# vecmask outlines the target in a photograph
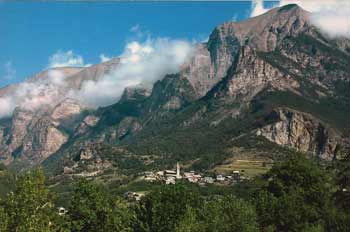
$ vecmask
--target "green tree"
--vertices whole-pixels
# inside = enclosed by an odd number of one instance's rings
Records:
[[[177,226],[175,230],[177,232],[187,232],[191,231],[192,232],[199,232],[204,231],[205,226],[199,219],[199,215],[198,209],[197,209],[190,207],[189,207],[186,212],[179,224]]]
[[[334,195],[335,207],[337,207],[330,212],[329,213],[327,225],[329,231],[339,231],[344,232],[349,230],[350,226],[350,154],[346,154],[343,158],[336,161],[334,167],[336,173],[335,178],[336,190]]]
[[[202,208],[198,209],[197,211],[189,210],[178,227],[177,232],[193,231],[204,232],[208,231],[215,232],[229,232],[233,231],[250,232],[258,231],[258,224],[257,224],[255,208],[250,204],[244,201],[233,196],[227,196],[225,197],[209,201],[204,204]]]
[[[139,204],[136,209],[137,221],[135,225],[135,231],[169,232],[173,231],[187,211],[187,209],[191,207],[196,208],[200,205],[200,198],[199,194],[195,191],[191,191],[181,184],[172,185],[162,186],[148,194]]]
[[[45,186],[45,177],[42,170],[38,169],[31,172],[28,172],[19,177],[16,182],[15,191],[10,193],[4,203],[5,212],[8,217],[8,231],[21,231],[25,232],[36,231],[48,231],[59,230],[58,226],[56,223],[57,215],[56,210],[52,202],[52,196],[50,195],[48,190]]]
[[[96,231],[117,231],[124,232],[131,231],[131,222],[133,218],[133,215],[127,206],[126,203],[119,198],[113,196],[107,192],[107,190],[100,186],[86,180],[80,180],[76,185],[70,204],[66,218],[68,222],[68,227],[73,231],[87,231],[91,232]]]
[[[259,217],[259,222],[264,230],[273,229],[277,231],[306,231],[324,226],[328,211],[332,208],[331,195],[331,182],[325,171],[318,166],[317,163],[300,155],[295,155],[283,162],[277,164],[270,170],[266,176],[267,182],[267,186],[258,192],[256,199],[257,210]]]
[[[0,232],[3,232],[8,231],[8,216],[5,211],[3,207],[0,206]],[[1,199],[0,201],[1,203]]]
[[[337,162],[336,167],[337,172],[336,177],[336,183],[338,187],[337,191],[335,195],[337,205],[340,209],[346,211],[344,212],[350,213],[350,154],[348,154],[342,159]]]

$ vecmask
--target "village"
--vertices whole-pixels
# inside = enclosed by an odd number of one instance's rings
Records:
[[[191,183],[195,183],[204,186],[207,184],[219,183],[224,185],[228,185],[237,183],[245,180],[246,178],[242,176],[239,170],[233,171],[231,175],[226,176],[221,174],[215,175],[205,175],[201,173],[197,173],[194,171],[185,172],[181,172],[180,164],[178,162],[176,165],[176,170],[165,170],[153,172],[149,171],[150,172],[144,172],[143,179],[147,182],[157,182],[155,181],[161,182],[165,184],[174,184],[178,181],[183,180],[187,181]]]
[[[223,185],[227,186],[239,183],[249,179],[240,173],[242,172],[238,170],[233,170],[230,175],[217,174],[217,175],[212,174],[212,175],[205,174],[193,171],[181,172],[181,168],[179,162],[176,165],[176,170],[170,170],[150,171],[144,172],[140,177],[140,179],[150,183],[160,183],[168,185],[175,184],[178,182],[185,181],[204,187],[210,184]],[[132,200],[139,201],[144,195],[143,193],[129,192],[124,193],[125,198]]]

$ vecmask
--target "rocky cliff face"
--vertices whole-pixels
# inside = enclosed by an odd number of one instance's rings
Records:
[[[237,59],[237,55],[239,54],[240,47],[240,43],[233,33],[230,33],[230,27],[228,30],[219,28],[214,30],[209,39],[208,43],[199,44],[196,48],[195,54],[192,59],[188,64],[184,65],[180,74],[188,80],[194,89],[196,94],[197,98],[203,97],[211,89],[224,77],[225,77],[228,70]]]
[[[5,127],[2,131],[3,136],[1,146],[2,160],[3,158],[5,164],[9,164],[14,158],[18,152],[21,148],[22,142],[27,133],[27,127],[30,123],[33,117],[33,116],[32,112],[27,111],[23,111],[17,108],[14,112],[13,115],[11,123],[11,127],[7,128],[8,132],[5,136],[3,132],[7,129]]]
[[[70,118],[71,118],[80,114],[83,108],[76,100],[70,99],[69,98],[64,100],[56,106],[53,110],[51,115],[52,119],[57,120],[64,120]]]
[[[309,152],[317,155],[321,158],[327,160],[332,160],[342,140],[341,136],[333,129],[328,127],[323,123],[311,115],[288,109],[280,109],[273,111],[271,116],[277,120],[273,124],[267,125],[257,130],[257,135],[262,136],[277,144],[290,147],[302,152]]]
[[[73,68],[67,67],[50,69],[39,73],[29,78],[24,85],[34,84],[44,86],[48,86],[53,83],[62,83],[55,85],[55,93],[50,99],[50,104],[34,112],[18,107],[13,113],[11,122],[5,122],[1,124],[0,149],[0,156],[5,164],[9,164],[16,160],[28,162],[28,166],[35,165],[39,163],[55,152],[68,140],[69,134],[73,132],[79,123],[87,122],[87,125],[91,124],[93,120],[87,119],[83,122],[80,115],[87,108],[76,100],[65,97],[70,90],[75,90],[79,89],[84,81],[89,80],[95,81],[107,74],[116,68],[119,63],[119,59],[114,59],[110,61],[85,68]],[[21,91],[21,84],[16,84],[0,89],[0,98]],[[46,94],[44,90],[41,95]]]
[[[20,159],[25,161],[28,160],[30,164],[34,165],[39,163],[48,157],[59,149],[67,140],[68,136],[57,128],[54,122],[51,118],[47,117],[40,117],[37,121],[33,121],[28,127],[26,135],[22,142],[22,149],[20,150],[18,155]]]
[[[11,127],[2,129],[1,150],[1,155],[4,163],[8,164],[15,160],[27,163],[28,166],[35,165],[48,157],[59,149],[68,139],[68,135],[65,128],[70,125],[74,125],[74,121],[81,112],[82,108],[78,103],[70,99],[66,99],[51,110],[43,112],[44,111],[33,112],[24,110],[17,108],[12,116]],[[5,130],[9,131],[5,136],[3,132]]]
[[[248,103],[259,93],[267,89],[270,89],[282,91],[291,91],[297,93],[300,86],[299,82],[290,74],[282,72],[279,68],[274,66],[270,63],[260,58],[257,51],[248,46],[242,48],[236,68],[234,73],[228,75],[228,80],[223,89],[217,95],[228,100],[239,101],[243,103]]]
[[[239,146],[248,146],[246,142],[258,135],[275,144],[314,154],[322,159],[332,160],[344,144],[343,138],[350,127],[343,119],[350,114],[349,98],[350,83],[350,71],[349,40],[327,38],[309,23],[309,13],[294,4],[274,9],[263,15],[240,22],[225,23],[215,28],[207,43],[198,44],[190,61],[182,65],[180,73],[167,75],[162,79],[155,83],[152,90],[140,88],[126,88],[118,103],[89,112],[78,102],[72,99],[61,99],[43,112],[33,112],[16,110],[10,123],[0,123],[0,155],[5,163],[9,164],[15,160],[27,160],[31,165],[40,163],[49,157],[74,157],[86,147],[92,147],[96,144],[108,144],[113,146],[133,149],[140,153],[144,152],[166,157],[174,154],[179,158],[217,154],[225,153],[228,147],[241,138],[247,139]],[[64,69],[69,89],[79,89],[86,80],[96,81],[102,76],[118,68],[120,60],[115,59],[108,62],[81,69]],[[0,90],[0,96],[5,95],[16,85]],[[45,72],[31,80],[45,79]],[[80,157],[89,157],[92,155],[85,152]],[[93,156],[99,157],[97,148]],[[277,93],[286,98],[274,97]],[[254,141],[250,146],[259,146]],[[67,146],[62,146],[68,141]]]

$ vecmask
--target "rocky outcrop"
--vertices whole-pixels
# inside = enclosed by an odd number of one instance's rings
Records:
[[[284,146],[288,146],[302,152],[312,153],[322,159],[331,160],[335,157],[342,139],[340,135],[334,130],[328,127],[322,122],[309,114],[303,113],[289,109],[279,109],[272,112],[271,117],[277,120],[273,123],[257,130],[257,135],[262,136],[274,143]]]
[[[210,36],[208,43],[199,44],[195,50],[194,55],[190,61],[182,67],[180,75],[186,78],[190,83],[195,91],[197,98],[202,97],[221,80],[226,76],[227,72],[231,66],[236,61],[240,48],[239,41],[235,38],[234,34],[224,30],[224,31],[217,29]]]
[[[297,93],[300,85],[294,77],[287,73],[282,72],[281,70],[262,59],[257,55],[257,51],[252,49],[248,46],[242,48],[237,65],[234,73],[228,80],[224,87],[224,91],[220,90],[220,94],[224,93],[223,97],[227,100],[231,100],[238,101],[242,103],[248,103],[260,92],[267,89],[271,89],[281,91],[291,91]]]
[[[81,149],[80,150],[77,155],[73,157],[73,160],[67,160],[64,165],[63,170],[63,175],[67,176],[90,177],[97,176],[105,170],[112,168],[112,163],[107,160],[102,159],[99,153],[101,148],[99,144],[90,144]]]
[[[0,144],[1,144],[4,138],[4,128],[0,127]]]
[[[66,99],[65,99],[54,108],[51,115],[52,119],[57,120],[63,120],[72,118],[80,114],[83,108],[81,106],[77,101],[73,99],[68,98]]]
[[[40,163],[41,161],[45,159],[50,155],[57,151],[67,140],[69,137],[59,130],[49,117],[41,117],[36,121],[29,126],[27,135],[23,141],[23,148],[21,152],[20,159],[27,160],[34,164]]]
[[[161,115],[165,114],[169,111],[174,111],[178,110],[183,107],[196,100],[197,96],[195,91],[193,87],[190,83],[188,79],[184,77],[179,74],[175,75],[168,75],[163,79],[155,83],[151,94],[145,103],[145,109],[146,113],[161,114]]]
[[[13,161],[14,157],[16,157],[19,150],[21,150],[23,140],[27,134],[27,128],[31,121],[33,117],[33,113],[29,111],[22,110],[17,107],[14,112],[10,123],[10,127],[5,128],[1,128],[2,134],[0,141],[0,157],[6,165]],[[9,133],[3,133],[6,129]]]
[[[126,87],[124,91],[119,102],[121,103],[131,101],[137,101],[145,99],[151,95],[151,90],[147,89],[148,88],[137,87],[131,88],[133,87]]]
[[[58,124],[48,116],[36,115],[31,112],[17,109],[14,114],[9,132],[3,138],[1,144],[1,159],[3,159],[5,164],[8,164],[15,159],[26,162],[29,165],[36,165],[58,150],[67,140],[68,136],[57,128]]]
[[[8,140],[7,142],[8,144],[8,148],[11,152],[18,148],[20,146],[23,139],[27,134],[27,127],[33,118],[33,113],[29,111],[22,110],[18,108],[17,108],[14,113],[12,119],[11,127]]]
[[[140,130],[142,126],[141,125],[135,118],[131,117],[127,117],[123,119],[119,124],[117,131],[118,138],[121,139],[126,136],[129,135],[131,135],[135,133]]]
[[[75,136],[81,135],[85,133],[91,128],[92,128],[99,122],[100,118],[96,116],[92,115],[89,115],[85,117],[83,121],[79,124],[75,130],[74,134],[77,135]]]

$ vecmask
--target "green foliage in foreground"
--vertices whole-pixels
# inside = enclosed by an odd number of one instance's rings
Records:
[[[122,232],[131,231],[131,226],[132,214],[125,203],[120,198],[112,196],[102,187],[91,183],[85,180],[81,180],[76,185],[66,217],[66,221],[68,221],[68,227],[73,231],[124,231]]]
[[[350,225],[350,197],[349,193],[350,185],[350,155],[328,168],[315,162],[299,155],[292,156],[287,160],[276,164],[266,175],[251,183],[252,187],[247,195],[252,197],[243,199],[234,195],[234,191],[230,192],[207,194],[203,195],[198,189],[186,184],[178,184],[170,186],[158,186],[151,191],[139,202],[130,203],[111,193],[103,187],[86,180],[80,180],[74,186],[74,190],[68,198],[68,213],[59,217],[53,196],[44,185],[44,176],[41,170],[26,173],[17,178],[14,191],[9,194],[0,203],[0,231],[104,231],[167,232],[225,232],[238,231],[242,232],[271,231],[285,232],[294,231],[316,232],[327,231],[349,231]]]
[[[198,232],[204,232],[208,231],[217,232],[228,232],[232,231],[251,232],[259,231],[256,216],[255,208],[250,204],[231,195],[232,196],[226,196],[222,198],[216,199],[206,202],[199,209],[189,208],[181,221],[175,231],[178,232],[185,232],[189,231]]]
[[[52,198],[44,184],[45,177],[41,170],[37,170],[31,173],[27,173],[20,177],[16,182],[15,191],[8,194],[6,201],[2,202],[3,209],[0,210],[0,217],[4,218],[0,227],[4,231],[21,231],[25,232],[32,231],[52,231],[56,224],[57,215],[56,215],[54,206],[52,202]]]
[[[256,202],[260,217],[260,224],[264,227],[274,227],[278,231],[306,231],[312,228],[317,228],[324,225],[327,220],[327,212],[331,207],[331,190],[330,181],[325,172],[320,169],[316,164],[305,158],[299,157],[292,157],[291,159],[279,164],[275,165],[267,175],[268,182],[264,188],[258,192]]]
[[[200,204],[199,200],[200,200],[198,193],[189,191],[182,185],[177,185],[173,186],[165,186],[151,192],[146,198],[142,200],[140,204],[136,209],[137,216],[138,220],[135,227],[137,231],[148,231],[161,232],[174,231],[174,229],[181,219],[186,212],[188,208],[193,207],[198,207]]]

